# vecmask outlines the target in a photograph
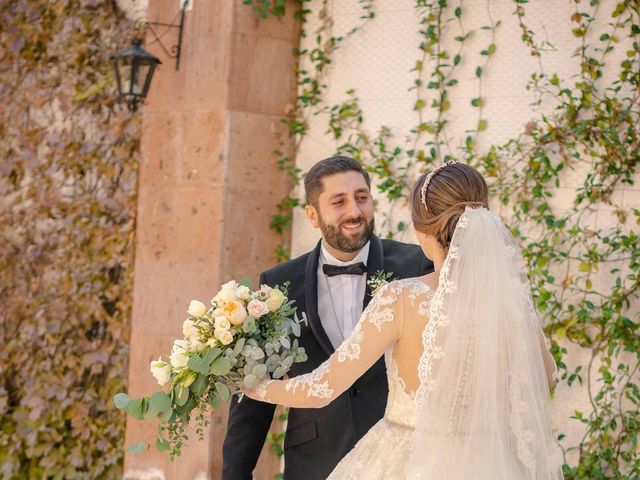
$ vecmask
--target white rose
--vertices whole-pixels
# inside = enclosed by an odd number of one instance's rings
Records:
[[[225,316],[220,316],[215,318],[214,323],[214,328],[217,330],[229,330],[232,326]]]
[[[205,349],[207,345],[204,343],[198,338],[191,338],[190,343],[190,349],[199,352],[203,351]]]
[[[163,361],[162,362],[160,358],[156,361],[152,361],[150,365],[150,369],[152,374],[157,381],[160,386],[165,385],[170,379],[171,369],[171,365]]]
[[[222,309],[227,320],[233,325],[241,325],[247,316],[246,310],[243,304],[236,300],[226,303]]]
[[[215,330],[214,332],[214,336],[224,345],[228,345],[233,341],[233,337],[229,330]]]
[[[177,349],[172,352],[170,356],[170,362],[172,367],[177,368],[181,368],[186,367],[188,362],[188,358],[184,351],[184,350]]]
[[[232,280],[226,283],[221,286],[221,290],[227,289],[232,290],[236,290],[238,287],[238,283],[234,280]]]
[[[222,303],[223,304],[236,301],[239,299],[236,296],[236,289],[223,289],[213,298],[218,304]]]
[[[273,312],[277,311],[281,307],[284,302],[285,298],[284,294],[278,289],[272,289],[269,298],[266,302],[270,311]]]
[[[256,299],[250,301],[247,307],[248,312],[252,317],[258,318],[263,315],[269,313],[269,308],[266,303]]]
[[[188,312],[191,316],[197,317],[201,317],[206,313],[207,309],[205,305],[201,302],[196,300],[192,300],[189,305]]]
[[[195,326],[193,321],[189,320],[184,320],[183,325],[182,332],[184,337],[188,339],[197,338],[199,334],[198,330]]]
[[[236,289],[235,294],[238,298],[245,301],[249,299],[250,297],[251,292],[247,286],[243,285],[241,285]]]

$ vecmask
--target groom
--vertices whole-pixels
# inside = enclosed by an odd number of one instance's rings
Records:
[[[312,251],[262,273],[259,283],[274,286],[290,281],[289,297],[295,300],[298,313],[306,312],[309,325],[303,327],[299,343],[306,351],[309,360],[292,366],[288,376],[293,377],[310,372],[326,360],[351,332],[372,296],[366,282],[380,270],[393,274],[394,279],[420,276],[434,270],[432,262],[426,259],[418,246],[390,240],[381,240],[373,234],[374,222],[370,177],[358,162],[348,157],[336,156],[321,161],[314,165],[305,177],[306,215],[313,226],[320,229],[322,239]],[[320,409],[290,409],[284,444],[285,454],[285,480],[324,480],[339,462],[384,414],[388,390],[384,360],[382,357],[345,392],[329,405]],[[245,398],[239,403],[234,399],[230,406],[228,428],[223,447],[223,480],[250,480],[273,418],[275,406]]]

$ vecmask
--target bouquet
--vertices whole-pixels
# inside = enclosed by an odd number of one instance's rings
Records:
[[[198,300],[191,301],[188,310],[189,317],[183,323],[183,339],[175,340],[168,362],[159,359],[151,362],[150,369],[159,384],[167,388],[137,400],[122,392],[114,396],[114,405],[138,420],[160,419],[156,448],[160,451],[169,451],[171,458],[180,455],[182,444],[187,440],[186,429],[195,414],[197,436],[202,439],[207,425],[209,408],[217,408],[221,402],[228,402],[233,394],[242,394],[242,388],[255,388],[265,379],[283,377],[293,364],[307,359],[304,349],[298,346],[298,339],[291,341],[290,336],[300,337],[300,324],[305,318],[298,319],[292,302],[287,296],[289,284],[274,288],[264,285],[254,292],[248,279],[238,283],[234,280],[224,284],[212,300],[210,308]],[[137,443],[128,448],[133,452],[144,450],[145,444]]]

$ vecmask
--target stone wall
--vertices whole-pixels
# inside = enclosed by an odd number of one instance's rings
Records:
[[[180,68],[176,72],[174,64],[147,36],[147,49],[163,61],[152,83],[148,100],[142,111],[143,126],[140,169],[133,313],[130,357],[129,392],[136,397],[156,388],[148,369],[149,361],[169,352],[174,339],[181,337],[181,327],[190,299],[209,300],[224,281],[251,277],[256,283],[259,272],[275,264],[274,250],[279,238],[269,230],[270,218],[276,204],[288,190],[284,177],[278,170],[272,152],[277,146],[276,135],[286,106],[295,100],[294,56],[290,53],[299,42],[299,26],[292,14],[281,20],[274,19],[262,20],[240,1],[204,2],[197,2],[187,11]],[[194,433],[179,459],[171,464],[166,455],[152,451],[127,455],[125,459],[125,478],[219,478],[222,463],[221,448],[225,432],[227,407],[215,413],[204,442],[198,442]],[[141,441],[155,442],[156,424],[127,419],[126,445]],[[176,0],[150,1],[145,17],[150,21],[169,22],[179,7]],[[266,450],[259,465],[257,478],[271,478],[279,466],[276,458]],[[170,31],[163,39],[169,47],[175,39]]]

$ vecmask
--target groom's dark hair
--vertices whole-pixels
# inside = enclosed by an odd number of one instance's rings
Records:
[[[305,176],[304,184],[307,204],[317,207],[318,196],[323,192],[324,188],[322,178],[343,172],[354,171],[362,174],[369,189],[371,188],[371,181],[368,173],[359,162],[350,157],[342,156],[334,156],[322,160],[316,163]]]

